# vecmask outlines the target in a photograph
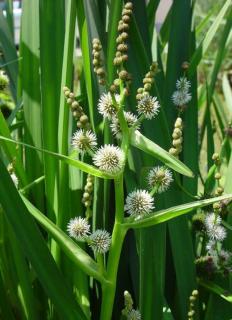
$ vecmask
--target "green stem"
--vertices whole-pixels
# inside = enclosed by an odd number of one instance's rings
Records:
[[[44,175],[40,177],[34,180],[34,181],[29,184],[28,184],[23,188],[19,190],[22,194],[25,194],[27,190],[31,189],[33,187],[41,182],[45,179],[45,176]]]
[[[114,180],[115,192],[116,209],[115,218],[115,222],[121,223],[123,222],[124,214],[124,197],[123,180],[123,174],[122,174],[118,177],[119,178]]]
[[[117,273],[120,257],[122,247],[123,243],[127,230],[122,224],[116,222],[114,226],[112,237],[112,242],[110,251],[109,255],[107,273],[107,281],[102,287],[102,298],[101,313],[100,320],[112,320],[112,313],[113,309],[116,286]]]
[[[102,287],[102,291],[103,297],[102,296],[101,316],[101,320],[107,320],[112,318],[112,313],[114,301],[116,286],[118,267],[124,238],[126,234],[127,230],[122,224],[124,216],[124,201],[123,178],[123,173],[114,181],[115,185],[115,199],[116,205],[115,222],[112,235],[112,242],[109,254],[106,277],[107,281]]]

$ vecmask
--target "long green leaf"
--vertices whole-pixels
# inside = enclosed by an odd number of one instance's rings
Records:
[[[75,301],[71,292],[65,284],[61,274],[58,269],[33,219],[28,215],[28,211],[20,197],[6,169],[3,164],[0,158],[0,202],[6,214],[7,219],[11,225],[24,253],[31,263],[45,291],[52,300],[62,316],[66,319],[74,320],[75,319],[85,319],[82,311]]]
[[[38,148],[21,142],[6,138],[7,137],[0,136],[0,140],[2,140],[17,144],[22,145],[28,148],[29,148],[42,152],[64,162],[68,164],[76,167],[85,172],[95,176],[98,177],[106,179],[112,179],[116,177],[115,175],[106,174],[92,166],[85,163],[81,161],[73,159],[73,158],[63,155],[53,152],[43,149]]]
[[[142,218],[139,220],[131,221],[130,222],[131,218],[127,218],[126,217],[124,226],[127,228],[142,228],[152,226],[175,218],[188,213],[199,208],[210,205],[216,202],[232,198],[232,194],[227,194],[229,195],[225,195],[218,197],[192,202],[169,208],[170,209],[161,210],[148,216],[148,217]]]
[[[76,266],[80,267],[84,272],[100,281],[100,282],[104,282],[104,278],[101,273],[99,267],[93,259],[83,250],[67,235],[58,227],[44,215],[35,207],[31,204],[32,203],[23,196],[21,196],[28,210],[31,214],[43,227],[50,235],[59,245],[64,251],[67,256],[74,262]]]
[[[184,164],[166,151],[149,139],[144,136],[138,131],[137,130],[133,132],[131,132],[131,144],[135,147],[145,152],[146,153],[151,155],[164,163],[169,167],[178,172],[184,175],[191,177],[193,177],[193,174],[191,170]]]

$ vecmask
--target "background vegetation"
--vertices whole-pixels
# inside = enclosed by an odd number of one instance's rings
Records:
[[[93,257],[91,250],[72,241],[67,235],[67,224],[71,217],[86,215],[85,208],[81,201],[88,170],[83,169],[72,157],[63,157],[71,154],[70,138],[76,127],[62,91],[64,85],[70,87],[88,115],[93,129],[99,135],[101,144],[114,142],[108,124],[103,122],[96,110],[99,97],[104,90],[98,83],[92,67],[92,38],[101,39],[109,84],[113,82],[116,72],[113,62],[116,49],[117,28],[123,5],[121,0],[101,1],[67,0],[23,0],[20,44],[17,52],[13,39],[13,21],[12,0],[7,0],[6,16],[0,10],[0,66],[8,75],[10,82],[8,92],[11,98],[6,98],[7,90],[1,93],[0,132],[0,202],[2,206],[0,213],[0,319],[98,319],[100,314],[101,288],[99,284],[102,280],[96,263],[86,253]],[[147,137],[166,150],[171,147],[171,133],[178,113],[171,100],[177,79],[183,75],[182,62],[189,61],[187,76],[191,83],[192,99],[183,115],[184,127],[183,131],[184,143],[180,160],[193,171],[195,177],[177,176],[170,190],[156,199],[156,211],[213,196],[215,188],[213,152],[220,153],[222,161],[221,167],[222,181],[226,194],[232,193],[231,120],[232,111],[231,72],[231,41],[232,9],[230,0],[207,4],[191,0],[174,1],[159,34],[155,28],[155,15],[160,0],[133,0],[133,14],[129,34],[129,57],[126,69],[133,75],[128,100],[129,109],[135,112],[136,100],[136,91],[153,61],[158,61],[159,69],[151,93],[159,99],[162,111],[156,119],[142,123],[142,131]],[[220,273],[209,279],[205,273],[200,279],[195,262],[202,237],[193,229],[192,218],[195,212],[174,218],[165,211],[166,221],[147,228],[131,230],[127,233],[120,258],[114,307],[112,319],[119,319],[124,306],[123,292],[128,289],[142,315],[142,319],[186,319],[190,307],[189,298],[193,290],[199,290],[194,319],[212,319],[229,320],[232,313],[232,286],[230,273],[225,277]],[[115,199],[113,181],[95,178],[92,218],[92,229],[104,228],[111,232],[114,224]],[[147,168],[160,163],[155,157],[132,148],[131,153],[136,160],[125,172],[124,186],[127,193],[137,186],[145,187],[145,172]],[[229,205],[223,220],[229,233],[224,246],[231,252],[231,216]],[[11,180],[6,167],[13,169],[19,180],[19,193]],[[177,211],[185,213],[214,201],[207,200]],[[76,47],[77,33],[82,57],[76,57],[78,52]],[[17,140],[20,144],[15,144],[6,139]]]

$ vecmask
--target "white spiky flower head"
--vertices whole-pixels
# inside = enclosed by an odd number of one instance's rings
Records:
[[[161,193],[167,190],[173,180],[171,171],[165,167],[163,166],[158,166],[151,169],[148,174],[148,183],[150,188],[152,189],[155,187],[157,187],[157,192],[160,193]]]
[[[178,90],[173,93],[172,98],[173,103],[177,106],[183,106],[187,104],[187,103],[191,101],[192,97],[191,94],[185,91]]]
[[[89,236],[89,245],[95,253],[99,253],[102,254],[106,253],[109,249],[111,244],[111,237],[109,233],[105,230],[102,230],[98,229]]]
[[[98,104],[98,110],[101,115],[105,118],[109,119],[109,120],[113,119],[111,118],[116,115],[117,109],[114,104],[112,98],[111,94],[109,92],[107,93],[103,93],[100,98]],[[115,98],[117,103],[119,103],[120,97],[120,95],[116,94],[115,93]]]
[[[139,217],[145,215],[149,214],[154,208],[154,201],[151,195],[145,190],[135,190],[128,195],[126,199],[125,209],[130,215]]]
[[[139,310],[132,309],[128,314],[127,319],[130,320],[141,320],[141,315],[139,311]]]
[[[205,225],[206,229],[210,229],[216,225],[220,225],[222,220],[220,216],[215,214],[213,211],[212,213],[208,213],[205,218]]]
[[[89,149],[92,150],[96,148],[97,144],[97,139],[95,134],[90,130],[86,131],[82,129],[78,129],[74,134],[72,138],[72,144],[73,148],[79,151],[84,152]]]
[[[112,118],[112,122],[110,126],[113,134],[115,135],[117,139],[121,139],[122,137],[122,132],[121,132],[119,120],[117,116],[115,116]],[[128,127],[131,127],[135,125],[138,119],[133,113],[124,111],[124,116],[127,123]],[[137,129],[139,128],[139,124],[134,127]]]
[[[183,106],[190,102],[192,98],[191,94],[189,92],[190,87],[191,89],[191,85],[190,81],[187,80],[186,77],[183,77],[178,80],[177,81],[176,86],[177,90],[173,93],[172,98],[173,103],[177,106]]]
[[[67,226],[67,230],[69,234],[69,236],[74,238],[78,240],[83,240],[90,232],[90,226],[88,223],[87,219],[80,217],[74,217],[76,218],[71,219],[68,224]]]
[[[18,188],[18,186],[19,182],[17,177],[15,173],[13,173],[15,172],[11,173],[11,175],[10,175],[13,182],[16,188]]]
[[[222,220],[221,217],[213,212],[206,215],[205,222],[206,232],[208,236],[211,240],[219,241],[223,241],[226,237],[226,231],[224,227],[220,225]]]
[[[112,145],[104,145],[97,150],[93,157],[93,161],[96,166],[101,170],[107,173],[114,174],[120,171],[122,168],[124,164],[125,158],[124,153],[119,147]]]
[[[181,77],[178,81],[177,79],[176,88],[179,90],[183,91],[187,91],[191,88],[191,84],[190,81],[188,81],[186,77]]]
[[[160,107],[159,103],[156,97],[153,97],[146,93],[139,101],[137,107],[137,108],[139,115],[145,115],[143,116],[147,119],[151,119],[156,116],[159,111],[159,107]]]
[[[214,225],[212,228],[208,229],[207,230],[208,237],[213,240],[219,241],[219,242],[223,241],[226,237],[226,234],[227,236],[226,230],[223,226],[219,225]]]

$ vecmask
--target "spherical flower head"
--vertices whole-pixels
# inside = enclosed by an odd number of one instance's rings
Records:
[[[115,135],[117,139],[121,139],[122,138],[122,134],[119,121],[117,116],[115,116],[112,118],[112,122],[110,126],[113,134]],[[137,116],[130,112],[125,112],[124,110],[124,116],[127,123],[128,127],[131,127],[135,125],[138,119],[137,120]],[[135,129],[138,129],[139,127],[139,125],[137,125],[136,124]]]
[[[9,84],[9,80],[6,74],[2,71],[0,71],[0,90],[4,90],[8,85]]]
[[[90,226],[88,223],[87,219],[80,217],[76,217],[72,219],[71,219],[68,224],[67,226],[67,230],[69,234],[69,236],[74,238],[77,240],[83,240],[90,232]]]
[[[140,217],[149,214],[154,208],[154,201],[151,195],[145,190],[135,190],[128,195],[126,199],[125,210],[132,216]]]
[[[156,116],[159,111],[159,103],[156,97],[153,97],[148,94],[145,94],[139,101],[137,107],[138,113],[141,115],[145,115],[143,116],[147,119],[151,119]]]
[[[11,173],[11,175],[10,175],[13,182],[16,188],[18,188],[18,184],[19,182],[17,177],[15,173]]]
[[[177,79],[176,88],[179,90],[183,91],[187,91],[191,88],[191,84],[190,81],[188,81],[186,77],[184,77],[180,78],[178,81]]]
[[[99,100],[98,106],[98,110],[101,115],[105,118],[109,119],[109,120],[113,119],[111,118],[116,115],[117,109],[114,104],[110,93],[105,93],[103,94],[102,94]],[[119,102],[120,98],[121,97],[117,94],[116,93],[115,98],[117,103]]]
[[[225,239],[227,234],[225,229],[224,227],[219,225],[214,225],[216,226],[211,227],[213,228],[207,229],[207,233],[210,239],[221,242],[222,241]]]
[[[191,101],[192,97],[191,94],[186,91],[178,90],[173,93],[172,98],[173,103],[177,106],[183,106],[187,104],[187,103]]]
[[[141,315],[139,311],[134,309],[132,309],[128,314],[128,315],[127,319],[130,320],[141,320]]]
[[[105,230],[101,230],[99,229],[92,233],[89,237],[89,245],[95,253],[99,253],[102,254],[106,253],[109,249],[111,244],[111,237],[109,233]]]
[[[157,187],[157,192],[160,193],[161,193],[167,190],[173,180],[171,171],[165,167],[163,166],[158,166],[151,169],[148,174],[148,183],[150,188],[152,189],[155,187]]]
[[[124,153],[119,147],[111,145],[105,145],[103,146],[97,150],[93,157],[93,161],[96,166],[101,170],[107,173],[114,174],[115,174],[121,170],[124,164],[125,158]]]
[[[72,138],[72,144],[73,148],[79,151],[84,152],[89,149],[92,150],[97,146],[97,140],[96,136],[92,131],[88,130],[89,131],[83,131],[85,130],[81,129],[75,132]]]
[[[205,225],[206,229],[210,229],[214,227],[216,225],[220,225],[222,220],[220,216],[215,214],[214,212],[212,213],[208,213],[205,218]]]

